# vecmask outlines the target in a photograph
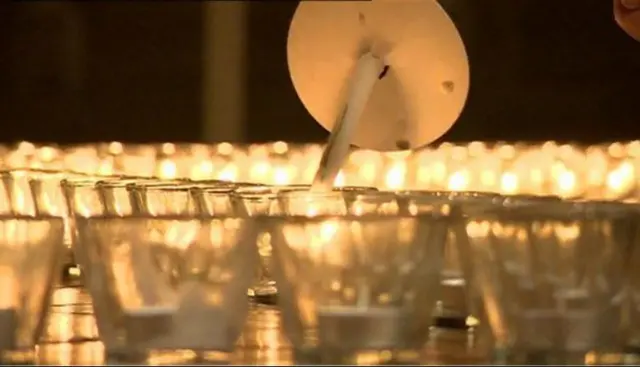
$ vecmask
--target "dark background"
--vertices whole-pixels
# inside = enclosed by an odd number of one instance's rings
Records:
[[[199,141],[202,129],[202,2],[102,2],[0,1],[0,141],[32,140],[66,143],[111,140],[132,141]],[[451,141],[486,140],[572,140],[586,142],[640,138],[640,45],[625,34],[613,21],[612,4],[610,0],[441,0],[462,31],[471,62],[472,87],[467,106],[460,120],[443,139]],[[248,109],[245,134],[247,141],[285,140],[290,141],[319,141],[326,138],[326,133],[314,123],[298,100],[288,78],[285,44],[288,24],[296,5],[295,1],[254,1],[249,4],[249,34]]]

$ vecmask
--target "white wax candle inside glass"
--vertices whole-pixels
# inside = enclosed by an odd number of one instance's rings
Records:
[[[322,306],[318,307],[318,314],[322,316],[328,316],[349,318],[358,317],[398,317],[400,314],[400,310],[396,308],[386,307],[367,307],[355,306]]]
[[[173,331],[173,318],[177,311],[177,308],[164,306],[149,306],[138,308],[125,310],[125,326],[127,333],[127,339],[131,342],[146,342],[155,341],[169,334]]]
[[[171,315],[177,312],[178,308],[169,306],[146,306],[140,308],[127,310],[124,312],[130,316],[141,316],[143,317],[154,316]]]
[[[388,307],[370,307],[366,308],[358,306],[328,306],[326,307],[318,307],[317,311],[318,317],[318,333],[320,344],[330,347],[365,349],[393,348],[401,342],[402,329],[407,325],[403,325],[403,315],[400,309]]]

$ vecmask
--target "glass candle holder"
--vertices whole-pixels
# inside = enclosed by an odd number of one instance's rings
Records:
[[[62,188],[66,199],[70,217],[88,217],[102,215],[104,214],[104,205],[102,197],[97,189],[96,184],[100,179],[94,177],[86,179],[72,179],[66,178],[61,181]]]
[[[235,189],[232,198],[234,204],[248,216],[265,215],[271,215],[276,214],[280,211],[276,200],[278,193],[285,191],[308,191],[311,185],[270,186],[266,185],[252,185],[250,186],[242,186]]]
[[[135,184],[135,183],[128,186],[130,192],[135,206],[140,213],[152,216],[173,215],[180,215],[195,214],[197,210],[197,206],[193,198],[190,184],[171,184],[155,185]]]
[[[438,327],[460,329],[466,329],[469,323],[474,324],[474,319],[467,307],[467,299],[466,284],[463,274],[462,263],[459,250],[459,242],[467,240],[464,224],[458,221],[453,221],[449,227],[447,235],[447,240],[444,253],[444,261],[441,281],[442,289],[442,299],[438,300],[434,313],[434,324]],[[404,191],[396,193],[399,213],[417,215],[430,214],[444,209],[451,212],[452,217],[459,217],[470,211],[482,210],[493,205],[498,205],[505,199],[498,194],[475,192],[428,191]]]
[[[432,309],[439,296],[439,282],[446,232],[446,222],[442,216],[434,215],[420,216],[374,215],[350,216],[318,216],[314,217],[292,216],[273,217],[268,219],[274,262],[273,273],[279,288],[279,304],[283,311],[285,333],[293,345],[297,363],[328,364],[376,364],[419,363],[422,349],[432,322]]]
[[[118,216],[125,216],[133,214],[137,209],[129,191],[129,185],[135,184],[137,182],[147,182],[148,179],[140,179],[118,178],[120,179],[101,180],[95,183],[95,187],[104,207],[104,212],[107,213]]]
[[[76,269],[76,264],[75,257],[73,253],[73,232],[72,221],[68,204],[63,185],[64,180],[89,180],[90,176],[75,173],[63,172],[49,172],[45,173],[31,174],[28,180],[35,210],[38,215],[44,215],[58,217],[62,218],[64,225],[64,243],[66,250],[64,263],[62,269],[62,278],[63,284],[75,280],[76,276],[72,275],[71,269]]]
[[[310,185],[271,186],[263,185],[250,185],[237,187],[232,194],[231,199],[236,212],[243,216],[253,217],[257,216],[274,215],[279,213],[279,207],[276,200],[279,192],[284,191],[309,191]],[[260,262],[259,271],[253,285],[248,289],[248,295],[253,298],[256,302],[266,304],[272,305],[276,303],[277,290],[276,285],[269,271],[268,259],[271,252],[271,248],[267,238],[267,233],[263,230],[258,238],[258,248],[260,256]]]
[[[208,215],[224,215],[228,216],[237,215],[241,215],[245,211],[238,212],[237,208],[234,204],[231,197],[234,190],[234,188],[215,187],[201,185],[190,188],[190,192],[196,208],[196,212]]]
[[[626,331],[627,335],[625,342],[625,352],[637,357],[640,353],[640,246],[640,233],[637,228],[640,221],[640,204],[626,204],[632,206],[637,210],[638,214],[630,216],[626,224],[620,220],[616,231],[613,235],[618,238],[626,239],[630,239],[632,243],[631,255],[627,265],[628,273],[626,281],[629,290],[626,295],[626,300],[630,306],[629,316],[622,326]]]
[[[144,178],[137,178],[126,176],[109,176],[111,177],[69,178],[63,180],[62,185],[69,212],[69,223],[74,261],[74,265],[66,268],[64,273],[70,281],[79,281],[86,286],[95,280],[91,273],[91,266],[85,266],[92,259],[100,259],[97,254],[87,255],[94,247],[84,246],[78,236],[76,222],[78,218],[86,218],[107,215],[122,217],[133,214],[135,209],[131,198],[127,190],[127,185],[136,182],[146,182],[152,179]],[[100,308],[105,302],[99,300],[94,308]]]
[[[354,188],[339,188],[332,191],[326,192],[292,191],[280,192],[277,196],[279,212],[286,215],[311,216],[324,215],[341,215],[394,214],[398,213],[397,198],[395,194],[390,192],[374,191],[367,188],[358,189]]]
[[[290,200],[297,201],[295,193],[302,193],[304,198],[313,194],[309,193],[311,185],[264,186],[245,186],[236,188],[232,196],[233,203],[237,213],[247,216],[270,215],[277,215],[281,213],[293,213],[287,206]],[[270,274],[270,269],[271,246],[266,236],[266,232],[263,232],[258,242],[261,264],[259,275],[255,285],[249,291],[250,296],[254,296],[257,301],[262,303],[273,304],[277,293],[277,287]],[[337,189],[327,195],[327,200],[321,201],[326,198],[322,192],[315,202],[322,207],[325,214],[329,211],[333,214],[345,214],[347,205],[344,193],[369,192],[377,190],[368,188],[345,187]],[[287,196],[291,192],[291,197]]]
[[[465,223],[470,245],[461,247],[471,272],[467,275],[471,292],[479,296],[479,309],[492,331],[496,362],[522,364],[585,364],[592,352],[620,351],[624,343],[620,325],[623,320],[628,272],[627,264],[635,237],[635,231],[627,231],[630,218],[635,219],[636,210],[621,204],[585,202],[546,201],[514,206],[504,206],[469,216]]]
[[[31,217],[1,215],[0,220],[0,360],[4,363],[15,364],[32,363],[34,349],[44,329],[45,320],[51,297],[65,249],[63,242],[64,234],[64,225],[61,218],[41,216]]]
[[[248,309],[246,291],[254,276],[252,270],[257,268],[256,227],[252,218],[186,216],[148,216],[79,218],[77,224],[83,246],[95,248],[87,254],[100,257],[89,260],[88,264],[95,281],[88,286],[95,302],[106,302],[95,308],[98,328],[110,361],[137,362],[148,362],[153,355],[184,356],[181,360],[173,359],[173,363],[199,363],[226,361],[242,331]]]
[[[29,182],[30,178],[37,174],[44,175],[46,171],[33,170],[27,169],[14,169],[0,172],[0,178],[2,181],[4,200],[4,204],[1,205],[4,212],[16,215],[35,216],[37,212],[36,204],[33,195]]]

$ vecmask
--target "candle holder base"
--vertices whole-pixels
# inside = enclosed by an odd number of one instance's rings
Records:
[[[156,365],[229,365],[231,362],[231,353],[211,350],[175,349],[149,349],[145,350],[133,349],[124,349],[120,350],[109,350],[105,351],[105,365],[129,365],[133,364]]]
[[[467,317],[460,315],[455,315],[452,314],[448,315],[438,315],[434,317],[433,325],[438,328],[460,330],[464,330],[468,329],[466,321]]]
[[[71,249],[67,249],[64,257],[61,276],[60,281],[62,286],[78,286],[82,285],[82,279],[79,267],[74,254]]]
[[[586,352],[555,350],[520,350],[496,349],[493,355],[493,364],[500,365],[626,365],[623,353],[601,353],[590,351]]]
[[[35,365],[36,358],[34,350],[30,349],[31,350],[0,350],[0,364],[5,366],[8,365]]]
[[[332,348],[315,348],[311,349],[294,349],[294,360],[296,365],[395,365],[420,365],[423,355],[422,350],[339,350]]]
[[[248,290],[248,295],[252,301],[258,304],[269,305],[276,305],[278,292],[274,281],[263,281]]]

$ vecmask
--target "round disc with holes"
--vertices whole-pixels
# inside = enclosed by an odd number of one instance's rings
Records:
[[[384,151],[414,149],[426,145],[442,136],[458,118],[465,104],[469,87],[469,65],[463,42],[453,22],[435,0],[372,0],[368,1],[302,1],[296,10],[289,29],[287,52],[290,75],[299,98],[313,117],[327,130],[331,130],[344,106],[349,80],[358,58],[367,51],[383,59],[388,69],[375,85],[351,143],[359,147]]]

